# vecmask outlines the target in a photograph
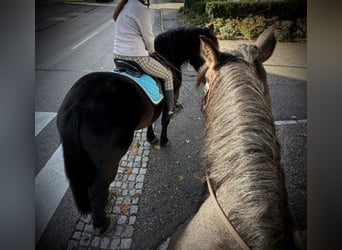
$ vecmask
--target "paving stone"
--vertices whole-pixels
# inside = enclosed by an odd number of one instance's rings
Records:
[[[126,181],[127,183],[128,177],[128,176],[129,175],[125,174],[122,179],[122,181],[124,186],[125,182],[127,185]],[[123,186],[121,188],[125,188]]]
[[[123,200],[123,197],[118,197],[115,202],[115,205],[119,205],[122,204]]]
[[[81,236],[81,238],[79,244],[82,246],[89,246],[91,239],[92,238],[90,233],[83,232]]]
[[[133,181],[129,181],[128,185],[128,189],[130,189],[134,188],[135,184],[135,182]]]
[[[122,182],[120,181],[116,181],[115,186],[116,187],[121,187],[122,186]]]
[[[135,194],[136,194],[136,189],[130,189],[129,192],[130,197],[131,196]]]
[[[96,236],[92,239],[91,243],[91,247],[99,247],[101,239],[100,237]]]
[[[134,225],[134,224],[136,220],[136,216],[130,216],[129,221],[129,225]]]
[[[84,227],[84,231],[83,229],[84,232],[89,232],[89,233],[93,232],[93,228],[92,225],[88,224],[87,223]]]
[[[141,164],[141,163],[139,160],[138,162],[134,162],[133,165],[134,168],[139,168]]]
[[[136,204],[134,205],[138,204],[139,200],[139,198],[133,198],[132,200],[132,204]]]
[[[119,248],[121,244],[121,239],[117,238],[116,238],[112,240],[110,247],[110,249],[119,249]]]
[[[80,221],[79,221],[76,226],[76,230],[82,231],[84,227],[85,223]]]
[[[138,189],[142,189],[143,185],[143,182],[140,182],[138,183],[134,186]],[[136,190],[135,189],[135,191],[136,191]]]
[[[100,243],[100,247],[101,249],[105,249],[108,248],[110,241],[110,239],[106,237],[105,237],[101,239]]]
[[[149,161],[149,157],[145,156],[142,158],[142,163],[147,163]]]
[[[139,182],[143,182],[144,180],[145,175],[140,174],[136,177],[136,181]]]
[[[81,236],[82,231],[81,233],[81,231],[76,231],[76,233],[75,231],[72,237],[72,238],[76,240],[80,240]]]
[[[127,183],[123,183],[121,188],[123,189],[127,189],[128,188],[128,184]]]
[[[128,194],[128,190],[123,190],[122,192],[122,196],[127,196]]]
[[[123,202],[123,204],[130,204],[131,202],[131,198],[129,197],[124,197]],[[135,193],[135,192],[134,191],[134,193]]]
[[[135,181],[136,175],[135,174],[131,174],[130,176],[129,174],[128,181]]]
[[[132,237],[133,236],[133,232],[134,230],[133,226],[129,226],[131,225],[127,226],[126,226],[125,230],[122,235],[123,237],[128,238]]]
[[[120,225],[125,223],[127,218],[128,217],[124,215],[120,215],[117,221],[117,224]]]
[[[120,236],[121,236],[121,235],[125,229],[125,226],[123,225],[116,225],[115,231],[115,235]]]
[[[139,172],[141,175],[145,175],[147,171],[147,169],[142,168],[141,167]]]
[[[130,213],[131,215],[136,214],[137,214],[138,210],[138,206],[136,205],[132,205],[130,209]]]
[[[130,249],[131,243],[132,243],[132,239],[122,239],[121,242],[121,249]]]

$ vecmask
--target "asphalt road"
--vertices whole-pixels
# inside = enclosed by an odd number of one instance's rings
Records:
[[[112,44],[115,24],[111,21],[113,6],[83,5],[69,5],[61,4],[56,7],[43,6],[36,10],[36,72],[35,111],[52,114],[52,118],[35,137],[36,155],[36,177],[40,174],[60,145],[54,116],[63,98],[73,83],[81,76],[92,71],[104,71],[112,69]],[[152,150],[144,183],[143,194],[140,199],[138,212],[133,235],[132,249],[156,249],[173,231],[196,211],[201,192],[204,170],[199,153],[203,132],[204,120],[199,108],[202,91],[195,89],[195,73],[191,67],[185,66],[180,98],[185,107],[185,111],[170,123],[168,133],[171,145],[160,150]],[[306,229],[306,171],[307,167],[306,108],[306,44],[279,43],[276,48],[274,55],[265,63],[273,102],[273,112],[282,149],[290,204],[300,225]],[[68,240],[72,234],[78,217],[69,189],[67,189],[41,235],[35,249],[65,249]],[[176,10],[162,4],[162,9],[153,9],[153,26],[155,34],[180,25],[176,20]],[[229,42],[219,41],[222,49],[230,46]],[[155,123],[156,132],[160,135],[160,120]]]

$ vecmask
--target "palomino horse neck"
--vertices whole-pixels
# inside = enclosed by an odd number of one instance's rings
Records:
[[[253,45],[240,45],[236,51],[228,53],[223,53],[208,39],[201,37],[201,54],[205,61],[205,65],[200,70],[198,76],[198,82],[204,80],[209,81],[209,97],[206,104],[205,113],[206,118],[205,137],[202,154],[218,202],[230,222],[249,248],[254,249],[291,249],[295,248],[293,236],[293,225],[287,201],[284,172],[281,163],[280,150],[275,130],[271,108],[271,100],[266,79],[266,72],[261,64],[272,55],[276,42],[274,30],[268,28],[257,40]],[[171,239],[169,249],[242,249],[218,216],[211,200],[206,199],[194,217],[177,231]]]

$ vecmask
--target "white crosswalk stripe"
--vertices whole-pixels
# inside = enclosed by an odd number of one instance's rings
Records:
[[[57,115],[57,113],[51,112],[35,112],[35,136],[36,136],[41,132],[44,127],[48,125],[51,120]]]
[[[35,209],[36,245],[39,240],[50,220],[62,199],[69,185],[65,175],[62,150],[62,146],[60,145],[48,161],[44,167],[35,178]],[[56,113],[48,112],[35,112],[35,136],[37,136],[51,121],[56,115]]]

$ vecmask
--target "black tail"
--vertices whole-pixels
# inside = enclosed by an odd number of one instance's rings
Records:
[[[62,106],[58,113],[57,124],[63,147],[65,170],[76,205],[81,214],[87,214],[91,212],[91,206],[89,193],[89,189],[94,180],[95,172],[95,167],[86,151],[82,147],[80,143],[79,131],[80,125],[80,112],[76,109],[65,109]]]

